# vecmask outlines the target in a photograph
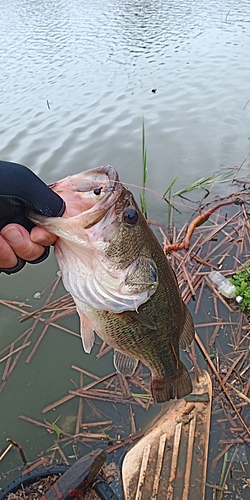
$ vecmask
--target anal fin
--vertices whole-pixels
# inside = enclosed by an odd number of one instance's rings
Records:
[[[116,368],[117,372],[125,376],[132,376],[136,369],[139,360],[132,357],[126,355],[117,350],[114,350],[114,367]]]

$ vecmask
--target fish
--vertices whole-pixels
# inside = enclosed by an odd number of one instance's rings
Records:
[[[120,182],[117,171],[108,165],[74,174],[49,186],[66,201],[67,211],[62,217],[50,218],[35,214],[30,215],[31,220],[36,224],[46,229],[58,237],[54,246],[54,251],[61,273],[64,286],[74,299],[79,316],[82,341],[84,349],[88,354],[93,347],[95,333],[114,348],[113,360],[116,371],[128,377],[134,374],[140,360],[150,369],[152,396],[157,403],[183,397],[193,391],[192,382],[187,369],[180,359],[180,349],[190,345],[194,337],[194,327],[192,317],[182,298],[175,274],[156,236],[149,226],[129,189]]]

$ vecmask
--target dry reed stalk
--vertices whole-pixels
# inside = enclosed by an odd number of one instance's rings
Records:
[[[227,381],[227,386],[229,386],[237,395],[239,397],[245,401],[250,405],[250,398],[249,398],[243,393],[236,388],[231,384],[228,382]]]
[[[250,333],[250,328],[248,332],[240,341],[234,348],[235,351],[238,350],[238,349],[247,338],[249,337]]]
[[[6,360],[12,356],[12,355],[29,346],[31,342],[30,341],[25,344],[24,344],[18,348],[17,348],[1,359],[0,358],[0,363]]]
[[[36,351],[44,337],[49,327],[49,325],[45,325],[45,326],[42,331],[39,337],[29,355],[26,360],[27,365],[30,362],[34,355]],[[52,312],[51,317],[54,317],[55,313],[56,312]]]
[[[31,328],[29,328],[23,335],[22,333],[22,338],[24,335],[24,338],[23,345],[27,344],[37,325],[39,321],[39,318],[37,318],[34,322]],[[23,351],[19,351],[16,355],[10,367],[9,366],[8,376],[12,373],[19,359],[22,352]],[[54,292],[56,285],[55,285],[52,290],[49,297],[48,297],[47,301],[49,301],[51,297]],[[57,279],[56,282],[57,284],[59,281],[59,279]],[[0,390],[1,392],[1,387]]]
[[[198,298],[196,303],[195,314],[198,314],[199,309],[203,293],[205,284],[205,282],[206,281],[202,280],[201,285],[199,292]]]
[[[250,366],[249,363],[247,366],[242,369],[239,375],[241,376],[239,377],[243,377],[244,374],[245,376],[245,373],[249,370]],[[248,356],[249,352],[249,347],[246,353],[246,356]]]
[[[31,464],[28,465],[25,470],[22,471],[22,476],[33,471],[34,470],[40,467],[42,467],[49,466],[51,463],[52,455],[47,455],[47,456],[40,458],[42,459],[37,460]]]
[[[219,374],[211,360],[209,354],[205,348],[198,335],[196,331],[195,335],[195,339],[206,360],[211,370],[212,370],[216,377],[225,395],[231,406],[235,412],[242,425],[247,432],[250,437],[250,430],[249,428],[242,417],[233,401],[226,388]]]
[[[74,381],[71,377],[70,380],[70,381],[75,388],[78,389],[79,389],[79,384],[76,383],[75,380]]]
[[[134,434],[126,438],[114,445],[112,445],[105,449],[105,452],[109,454],[126,445],[130,444],[136,440],[141,438],[143,437],[145,432],[143,431],[139,431]]]
[[[75,434],[77,434],[80,432],[80,428],[82,424],[83,414],[83,398],[79,398],[78,407],[77,417],[76,422],[75,430]],[[84,378],[82,373],[80,373],[80,385],[79,389],[82,389],[84,384],[83,381]]]
[[[248,380],[244,389],[243,393],[246,395],[250,392],[250,378],[248,378]]]
[[[7,377],[0,385],[0,393],[1,393],[5,386],[7,382],[8,376]]]
[[[89,377],[99,381],[100,377],[97,376],[85,370],[74,365],[71,365],[71,368]]]
[[[215,314],[215,316],[219,321],[220,317],[219,319],[218,304],[218,300],[216,296],[214,294],[213,297],[213,302]]]
[[[94,387],[100,383],[104,382],[109,379],[117,375],[117,372],[112,372],[112,373],[98,379],[93,382],[89,383],[88,385],[84,386],[84,391],[86,391]]]
[[[187,249],[182,257],[181,261],[179,265],[180,266],[184,264],[192,258],[192,252],[194,252],[196,245],[199,250],[200,240],[201,242],[201,235],[198,236],[198,237],[188,249]]]
[[[225,384],[231,375],[237,365],[241,359],[245,356],[245,352],[243,351],[234,361],[231,365],[227,372],[227,373],[223,379],[222,379],[224,384]]]
[[[132,405],[129,405],[129,412],[130,420],[131,430],[131,434],[135,434],[136,432],[136,426],[135,421],[134,414],[133,410]]]
[[[147,401],[145,402],[140,398],[133,396],[134,402],[138,404],[146,411],[147,405]]]
[[[117,375],[120,387],[125,398],[131,398],[131,391],[129,385],[125,376],[120,374],[121,373],[117,373]]]
[[[0,355],[1,355],[5,352],[9,350],[11,347],[13,343],[14,347],[16,343],[17,344],[27,333],[28,332],[31,330],[29,329],[27,330],[21,334],[18,338],[14,340],[3,349],[0,351]]]
[[[14,301],[9,301],[1,299],[0,300],[0,304],[1,304],[14,310],[18,311],[19,313],[24,311],[21,311],[21,306],[31,307],[31,306],[26,304],[22,302],[22,304],[20,301],[20,306],[18,307],[13,304],[19,304],[18,302]]]
[[[117,394],[113,392],[106,391],[106,392],[99,390],[91,390],[71,391],[70,389],[69,393],[73,395],[86,398],[99,400],[104,401],[110,401],[112,402],[126,404],[130,402],[130,400],[125,399],[122,394]]]
[[[215,327],[213,334],[212,334],[208,344],[209,347],[213,346],[214,343],[216,339],[218,333],[221,327],[221,325],[219,322]]]
[[[99,409],[101,408],[97,408],[93,401],[87,399],[85,400],[87,404],[91,410],[94,416],[95,415],[97,418],[102,419],[104,419],[102,418],[108,419],[108,417],[104,412]]]
[[[88,423],[83,423],[81,424],[81,428],[89,428],[104,427],[108,427],[113,426],[113,422],[112,420],[109,420],[105,421],[100,421]]]
[[[54,317],[54,320],[57,321],[61,319],[63,319],[77,314],[76,311],[75,307],[71,307],[71,308],[64,309],[62,312],[58,313],[57,314],[58,309],[55,309],[56,313]],[[46,318],[45,321],[45,323],[50,323],[51,325],[51,321],[50,318]],[[47,312],[51,312],[53,310],[51,309]]]
[[[243,314],[241,313],[239,316],[239,320],[237,328],[237,334],[236,341],[236,345],[239,345],[242,335],[243,318]]]
[[[145,385],[146,384],[140,381],[138,376],[133,375],[133,376],[129,378],[130,383],[135,386],[139,388],[141,390],[145,392],[149,395],[151,395],[151,391],[150,388]]]
[[[103,433],[92,433],[88,432],[84,433],[85,432],[80,432],[80,433],[75,435],[74,438],[79,438],[79,437],[90,440],[107,440],[108,438],[103,431]]]
[[[5,365],[4,371],[2,376],[2,380],[6,382],[8,377],[8,373],[12,358],[12,356],[14,349],[15,343],[13,342],[10,346],[9,352],[9,356]]]
[[[188,288],[187,287],[186,291],[182,292],[182,297],[185,303],[186,305],[192,297],[193,297]],[[195,282],[193,283],[193,287],[195,291],[197,290],[200,285],[200,284],[202,281],[202,277],[198,276]]]
[[[14,359],[9,367],[8,374],[7,376],[9,377],[13,371],[22,353],[22,350],[21,350],[16,354]],[[23,342],[23,345],[27,344],[29,340],[32,335],[36,325],[33,325],[33,327],[29,329],[25,332],[25,336],[26,335]],[[1,388],[0,391],[1,393]]]
[[[183,273],[188,284],[189,289],[192,296],[195,296],[195,291],[193,287],[192,282],[186,268],[184,263],[182,263],[182,265]]]
[[[19,417],[20,419],[36,425],[43,428],[48,429],[54,432],[55,432],[55,430],[53,426],[54,425],[50,423],[45,420],[45,423],[38,421],[29,417],[23,416],[24,415],[19,415]],[[72,435],[60,429],[61,434],[66,437],[70,438],[74,437]]]
[[[49,302],[46,300],[45,304],[31,313],[26,312],[22,311],[22,312],[25,317],[20,320],[21,323],[33,318],[33,317],[45,312],[51,312],[51,310],[57,309],[57,310],[74,304],[73,300],[69,295],[68,293],[58,299],[58,298],[53,301]],[[58,278],[55,280],[58,281]]]
[[[58,451],[60,456],[65,464],[68,465],[69,465],[69,463],[64,453],[58,443],[59,442],[55,442],[55,447],[54,449]]]
[[[7,448],[4,450],[0,456],[0,461],[2,461],[2,460],[7,454],[13,446],[12,442],[11,444],[9,444]]]
[[[53,327],[70,334],[76,337],[81,338],[81,336],[80,334],[73,331],[69,329],[57,324],[50,320],[50,318],[45,319],[45,318],[40,317],[39,320],[40,321],[44,323],[44,324],[48,324],[48,325]],[[55,319],[57,319],[56,317],[55,315]]]
[[[109,345],[105,342],[107,341],[102,341],[101,348],[100,346],[99,353],[100,353],[104,351],[106,346],[107,346]]]
[[[191,345],[191,349],[190,350],[189,346],[186,346],[185,350],[189,356],[190,359],[193,364],[195,373],[198,380],[200,374],[201,375],[202,375],[202,371],[199,366],[197,362],[197,359],[195,350],[194,346],[194,342],[193,341]]]
[[[203,323],[195,324],[195,328],[210,327],[210,326],[212,327],[219,323],[220,326],[231,325],[236,325],[239,323],[235,322],[227,321],[223,321],[221,322],[213,322]]]
[[[213,254],[218,253],[218,250],[224,245],[230,241],[233,241],[233,246],[234,244],[233,237],[236,231],[234,228],[230,233],[227,233],[227,236],[216,245],[212,247],[210,252],[207,253],[206,258],[207,260],[208,256],[210,259]],[[210,240],[216,236],[217,236],[221,229],[227,225],[238,216],[239,216],[240,213],[234,215],[231,219],[220,226],[218,226],[214,229],[211,232],[202,242],[203,247],[209,240]]]
[[[110,350],[111,352],[112,348],[111,346],[107,346],[103,351],[98,353],[96,356],[97,359],[99,359],[109,352]]]
[[[231,444],[227,444],[223,450],[215,457],[212,463],[211,468],[212,470],[216,470],[214,469],[216,468],[219,461],[231,447],[233,444],[233,443]]]
[[[66,395],[55,402],[49,405],[44,408],[43,407],[42,413],[45,413],[51,410],[64,403],[73,398],[74,398],[74,395]]]
[[[225,422],[229,421],[230,425],[234,428],[236,429],[237,427],[237,425],[235,421],[229,412],[225,412],[227,411],[224,409],[224,413],[227,418],[223,420],[221,418],[220,422],[224,421]],[[219,420],[218,421],[219,423]],[[243,428],[242,429],[243,431]]]
[[[245,441],[248,444],[250,444],[250,440],[249,438],[241,437],[237,437],[239,438],[229,439],[221,439],[219,440],[219,444],[223,444],[228,445],[228,444],[232,445],[237,444],[243,444]]]

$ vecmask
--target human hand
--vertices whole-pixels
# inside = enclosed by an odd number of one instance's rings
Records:
[[[11,269],[18,265],[18,257],[26,261],[34,261],[42,256],[45,251],[44,247],[52,245],[56,241],[57,237],[44,229],[36,226],[32,228],[30,233],[21,225],[12,223],[4,226],[0,233],[0,268],[5,269]]]

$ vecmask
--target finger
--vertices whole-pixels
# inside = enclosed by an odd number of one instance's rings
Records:
[[[17,258],[14,251],[12,249],[2,236],[0,236],[0,268],[6,269],[10,268],[14,268],[17,264]]]
[[[31,241],[30,236],[28,232],[25,228],[20,225],[14,224],[9,224],[2,229],[1,234],[4,239],[10,246],[14,252],[22,259],[30,261],[35,260],[41,256],[44,252],[44,247],[38,244]]]
[[[37,226],[36,226],[31,230],[30,237],[31,241],[40,245],[47,246],[54,244],[57,238],[56,236],[44,229]]]

